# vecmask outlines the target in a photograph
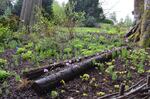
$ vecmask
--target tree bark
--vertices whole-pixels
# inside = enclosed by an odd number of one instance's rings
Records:
[[[34,23],[35,25],[35,23],[37,19],[36,18],[37,8],[40,8],[42,5],[42,0],[23,0],[22,10],[21,11],[20,20],[22,21],[23,25],[28,26],[32,26]]]
[[[140,44],[141,46],[148,47],[150,46],[150,0],[145,0],[144,3],[144,12],[142,21],[141,30],[142,34]]]
[[[134,16],[136,23],[135,27],[129,31],[126,35],[126,37],[127,37],[131,40],[137,42],[138,42],[139,45],[142,46],[146,48],[146,47],[150,47],[150,0],[134,0]]]
[[[139,21],[143,13],[144,9],[144,0],[134,0],[134,17],[137,24],[137,21]]]

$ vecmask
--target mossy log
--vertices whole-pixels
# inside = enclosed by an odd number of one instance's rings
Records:
[[[45,77],[37,80],[33,83],[32,87],[38,95],[41,95],[47,93],[47,92],[52,90],[54,88],[61,85],[61,81],[64,80],[65,82],[71,80],[77,76],[85,72],[85,71],[94,67],[93,64],[93,62],[102,62],[102,63],[107,61],[111,59],[112,59],[112,54],[118,52],[119,52],[123,49],[127,49],[127,47],[121,47],[119,48],[114,49],[111,51],[106,52],[108,53],[103,53],[103,54],[92,57],[89,59],[83,60],[83,61],[76,64],[73,64],[69,66],[71,67],[62,70],[56,73]]]

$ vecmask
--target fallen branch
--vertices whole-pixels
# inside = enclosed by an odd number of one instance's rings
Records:
[[[145,78],[143,79],[142,79],[138,82],[132,86],[127,90],[124,92],[128,92],[140,85],[146,78]],[[109,99],[110,97],[114,97],[120,93],[118,92],[115,93],[106,95],[99,98],[97,99]]]
[[[62,80],[67,81],[71,80],[72,79],[76,76],[79,75],[89,69],[94,67],[93,64],[94,60],[96,62],[105,62],[111,59],[112,59],[112,53],[120,51],[123,49],[127,49],[127,47],[119,47],[121,48],[117,48],[111,51],[109,51],[106,53],[96,56],[92,57],[89,59],[83,60],[83,61],[76,64],[71,64],[70,67],[56,73],[43,78],[37,80],[33,83],[32,87],[38,95],[41,95],[46,93],[51,90],[57,86],[61,85],[60,81]]]
[[[127,99],[128,96],[129,98],[129,96],[134,94],[137,93],[141,92],[142,88],[143,88],[148,84],[144,84],[144,85],[137,87],[139,88],[134,89],[122,96],[117,97],[116,99]]]

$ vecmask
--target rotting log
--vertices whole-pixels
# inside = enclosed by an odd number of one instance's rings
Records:
[[[119,52],[123,49],[128,49],[128,47],[121,47],[119,48],[114,49],[111,51],[106,52],[108,53],[103,53],[103,54],[92,57],[89,59],[83,60],[83,61],[76,64],[71,64],[70,67],[58,72],[53,74],[37,80],[33,83],[32,87],[37,94],[40,95],[46,94],[47,92],[52,90],[52,89],[61,85],[61,81],[64,80],[65,82],[71,80],[78,75],[82,74],[84,72],[89,69],[93,68],[94,66],[93,67],[93,62],[105,62],[111,59],[112,59],[112,54],[117,52]]]

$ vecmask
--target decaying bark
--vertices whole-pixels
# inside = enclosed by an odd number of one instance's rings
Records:
[[[129,37],[127,38],[135,42],[138,42],[139,45],[145,47],[149,47],[150,45],[150,0],[135,0],[134,3],[135,1],[134,9],[135,7],[134,11],[134,15],[136,22],[135,28],[134,26],[133,29],[132,29],[127,33],[126,37]]]
[[[35,17],[37,12],[37,8],[40,8],[42,5],[42,0],[23,0],[23,3],[21,12],[20,19],[23,24],[23,25],[28,26],[32,26],[36,21],[36,17]]]
[[[35,91],[39,95],[46,93],[48,91],[49,91],[58,86],[62,84],[61,83],[60,81],[65,80],[63,81],[68,81],[72,79],[76,76],[81,74],[87,70],[92,68],[94,67],[93,64],[94,61],[99,62],[105,62],[111,59],[112,59],[112,55],[115,51],[115,53],[121,51],[123,49],[127,49],[127,47],[120,47],[122,48],[118,48],[111,51],[109,51],[106,53],[92,57],[89,59],[83,60],[83,61],[76,64],[72,64],[69,66],[70,67],[63,70],[48,76],[37,80],[33,83],[32,87]]]

